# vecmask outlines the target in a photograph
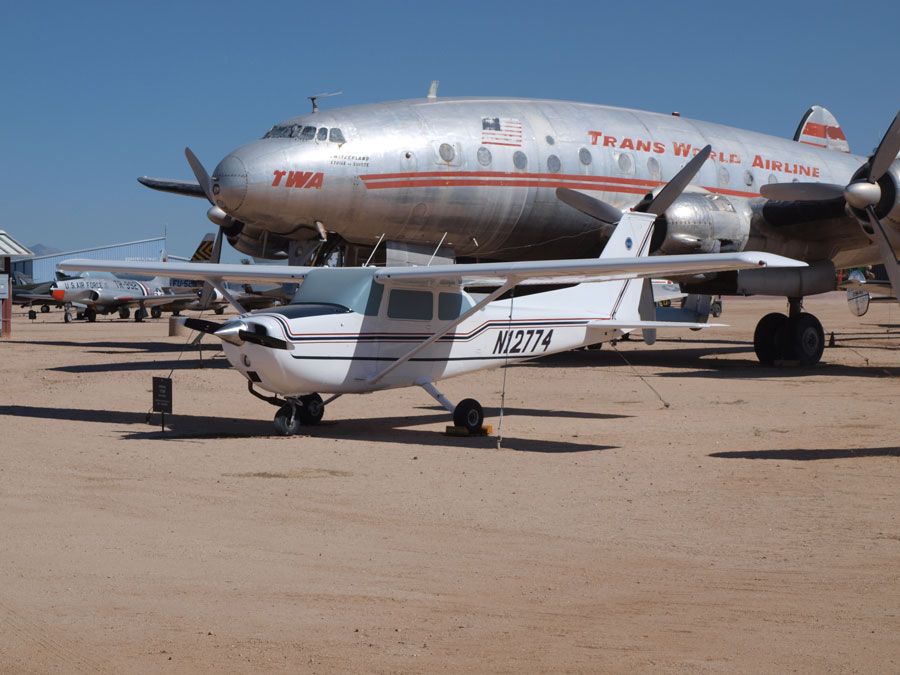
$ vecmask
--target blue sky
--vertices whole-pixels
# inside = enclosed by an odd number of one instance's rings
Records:
[[[182,151],[189,144],[210,170],[231,148],[262,135],[274,122],[308,111],[308,94],[341,89],[344,95],[323,102],[333,106],[424,96],[431,79],[441,80],[440,95],[499,95],[570,99],[660,111],[679,110],[683,115],[789,137],[809,104],[822,103],[837,116],[855,152],[871,152],[900,105],[896,30],[900,27],[900,3],[684,2],[639,3],[567,2],[279,2],[10,2],[0,7],[0,107],[0,226],[28,244],[40,242],[65,249],[156,236],[167,228],[171,253],[187,254],[210,225],[202,201],[153,192],[135,182],[138,175],[191,178]]]

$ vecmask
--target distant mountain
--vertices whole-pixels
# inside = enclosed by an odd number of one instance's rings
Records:
[[[40,256],[57,254],[62,252],[61,250],[54,247],[48,246],[39,243],[32,245],[29,247],[35,256]]]

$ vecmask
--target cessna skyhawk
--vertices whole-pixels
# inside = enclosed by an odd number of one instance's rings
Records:
[[[188,318],[184,325],[220,337],[228,361],[247,379],[250,392],[280,408],[274,419],[279,434],[297,434],[301,425],[320,422],[326,403],[320,394],[364,393],[389,388],[420,386],[453,414],[454,424],[475,433],[482,428],[483,408],[472,398],[454,405],[435,388],[435,382],[472,371],[501,366],[616,338],[634,329],[669,327],[700,328],[705,324],[661,322],[641,319],[642,298],[650,298],[648,277],[770,267],[805,267],[804,263],[769,254],[743,252],[647,258],[654,221],[680,193],[710,152],[708,147],[681,171],[647,206],[647,212],[624,212],[599,259],[444,265],[416,267],[351,268],[114,262],[69,260],[59,265],[63,269],[178,275],[207,281],[229,297],[223,281],[303,282],[291,305],[245,315],[223,324]],[[575,284],[573,286],[501,300],[497,298],[521,284]],[[486,297],[478,300],[464,290],[470,286],[495,287]],[[279,396],[266,396],[254,391],[254,384]]]
[[[802,311],[802,297],[835,289],[835,269],[882,263],[889,268],[895,286],[900,284],[900,163],[894,161],[900,147],[900,117],[894,120],[877,151],[869,158],[849,154],[849,146],[835,118],[825,108],[811,107],[791,140],[669,115],[572,102],[494,98],[438,99],[434,88],[427,99],[372,104],[311,113],[275,125],[263,138],[231,151],[209,175],[189,150],[185,151],[198,183],[140,178],[149,187],[209,199],[208,215],[237,249],[263,258],[292,256],[294,262],[313,264],[340,242],[370,247],[384,240],[388,265],[415,258],[506,260],[579,257],[598,254],[625,208],[645,209],[655,191],[706,143],[713,145],[712,160],[701,169],[695,182],[657,219],[651,254],[768,251],[809,262],[806,268],[753,270],[681,277],[684,289],[694,293],[780,295],[789,299],[789,316],[774,313],[761,319],[753,339],[758,357],[765,363],[781,360],[819,361],[825,336],[818,319]]]

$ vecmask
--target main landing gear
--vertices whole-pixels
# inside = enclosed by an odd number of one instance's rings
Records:
[[[765,365],[772,365],[778,362],[794,362],[802,366],[812,366],[819,362],[824,351],[825,341],[824,330],[818,319],[811,314],[802,311],[802,298],[789,298],[789,317],[779,313],[766,314],[758,323],[754,335],[754,350],[760,362]]]
[[[482,435],[484,431],[484,415],[483,408],[477,400],[469,398],[461,400],[455,407],[431,382],[419,383],[424,390],[453,415],[454,426],[465,429],[470,435]]]

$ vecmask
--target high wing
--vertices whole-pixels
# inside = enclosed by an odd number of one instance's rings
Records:
[[[766,267],[804,267],[806,263],[774,254],[750,252],[739,253],[680,255],[635,258],[574,260],[442,265],[427,267],[379,267],[374,273],[375,280],[385,282],[453,286],[491,286],[501,284],[569,284],[590,281],[684,275]],[[166,275],[179,278],[214,281],[276,282],[281,283],[302,281],[312,268],[277,265],[259,265],[107,261],[73,259],[61,262],[58,268],[69,271],[103,271],[115,273]]]
[[[206,199],[206,195],[199,184],[187,181],[167,179],[153,178],[145,176],[141,176],[137,180],[142,184],[152,189],[165,192]]]

